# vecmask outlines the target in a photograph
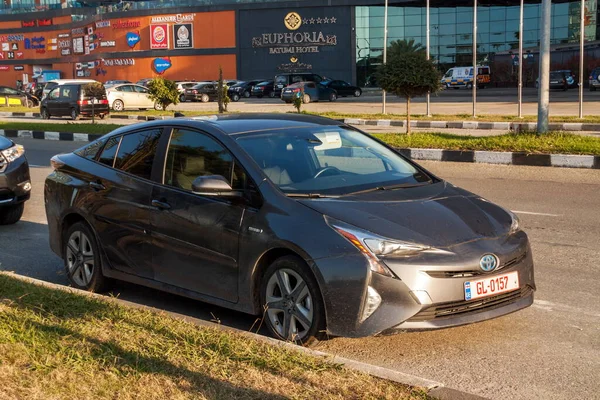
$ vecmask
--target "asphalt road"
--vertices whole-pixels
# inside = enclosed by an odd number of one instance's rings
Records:
[[[356,339],[338,338],[319,344],[318,349],[342,356],[395,369],[441,382],[452,387],[495,399],[600,399],[598,377],[600,365],[600,265],[597,261],[600,253],[600,171],[449,163],[423,162],[424,166],[441,177],[515,211],[520,215],[523,227],[530,235],[534,256],[538,289],[534,305],[526,310],[491,321],[445,330]],[[33,196],[27,204],[23,221],[13,226],[0,228],[0,268],[51,282],[66,284],[62,263],[48,248],[47,229],[43,201],[43,180],[50,171],[48,167],[32,168]],[[249,330],[256,322],[255,318],[206,304],[128,284],[118,284],[112,294],[125,299]],[[74,149],[79,144],[18,139],[26,148],[31,164],[47,166],[50,154]]]

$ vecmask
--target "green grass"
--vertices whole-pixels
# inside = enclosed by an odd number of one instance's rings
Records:
[[[31,122],[7,122],[0,120],[0,129],[7,130],[21,130],[44,131],[79,133],[83,133],[103,135],[123,126],[119,124],[102,124],[82,123],[75,123],[71,122],[59,123]]]
[[[323,358],[316,358],[296,351],[270,345],[230,332],[201,327],[158,313],[127,308],[111,302],[27,283],[7,273],[0,273],[0,399],[272,399],[429,399],[425,392],[348,370]]]
[[[483,137],[463,136],[439,133],[422,133],[418,132],[409,136],[404,134],[379,134],[373,135],[393,146],[403,148],[428,148],[458,150],[510,151],[532,153],[577,154],[600,155],[600,138],[576,135],[567,133],[556,132],[540,135],[533,133],[512,133],[504,135]]]

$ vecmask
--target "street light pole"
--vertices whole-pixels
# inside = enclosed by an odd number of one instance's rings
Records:
[[[473,117],[476,117],[477,114],[476,111],[477,79],[478,74],[477,67],[477,0],[474,0],[473,19],[473,72],[472,91],[473,101],[472,99],[473,105]]]
[[[537,129],[539,133],[545,133],[548,131],[549,117],[549,95],[550,73],[550,43],[551,21],[551,0],[542,0],[541,11],[540,31],[541,35],[540,40],[539,86],[538,99],[538,114]]]
[[[388,0],[385,0],[384,13],[384,28],[383,51],[383,64],[385,65],[387,61],[387,45],[388,23]],[[385,88],[382,92],[382,114],[386,114],[386,93]]]
[[[519,63],[518,68],[518,118],[522,118],[522,98],[523,76],[523,29],[524,7],[524,0],[520,0],[520,10],[519,33],[519,52],[518,59]]]
[[[579,80],[579,119],[583,118],[583,102],[584,88],[583,84],[584,80],[584,56],[585,34],[585,0],[581,0],[580,26],[580,57]]]
[[[430,60],[430,0],[427,0],[426,5],[426,54],[427,60]],[[428,117],[431,116],[430,103],[430,93],[428,90],[426,100],[426,113]]]

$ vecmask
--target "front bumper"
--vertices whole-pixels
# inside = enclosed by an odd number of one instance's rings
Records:
[[[22,203],[30,198],[31,185],[29,168],[27,160],[25,156],[22,156],[7,165],[5,170],[0,173],[0,206],[8,206]]]

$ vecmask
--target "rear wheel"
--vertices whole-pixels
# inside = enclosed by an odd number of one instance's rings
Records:
[[[204,103],[209,102],[209,96],[206,94],[202,94],[201,99],[202,102]]]
[[[185,96],[186,95],[181,94],[179,97],[179,101],[182,103],[186,101]]]
[[[355,89],[354,96],[355,97],[360,97],[362,95],[362,91],[361,89],[357,89],[356,91]]]
[[[467,83],[466,88],[467,90],[471,90],[473,88],[473,84],[471,83]]]
[[[291,341],[304,345],[309,345],[323,337],[325,329],[325,317],[323,304],[316,280],[302,259],[296,256],[286,256],[278,259],[268,267],[261,282],[260,295],[264,313],[264,319],[268,328],[273,336],[281,340]]]
[[[336,93],[330,93],[329,97],[329,101],[332,102],[336,101],[337,100],[337,96]]]
[[[119,112],[124,110],[124,105],[123,101],[119,100],[115,100],[112,107],[114,111],[118,111]]]
[[[24,209],[24,203],[3,207],[0,207],[0,225],[11,225],[17,223],[21,219]]]
[[[310,95],[306,94],[304,94],[302,100],[303,103],[306,104],[310,103],[311,99]]]
[[[248,91],[244,91],[243,96],[245,98],[249,98],[251,97],[251,93]]]
[[[70,115],[72,120],[77,120],[79,117],[79,115],[76,109],[72,107]]]
[[[276,96],[274,91],[270,91],[272,92],[269,92],[268,96],[270,97],[268,98],[275,98]]]
[[[240,98],[239,94],[236,93],[232,95],[231,98],[232,101],[237,102],[241,99]]]
[[[83,222],[77,222],[70,227],[64,237],[63,250],[66,274],[72,286],[82,290],[86,290],[92,292],[97,292],[105,290],[108,283],[101,270],[101,260],[96,241],[95,236],[89,227]]]
[[[158,111],[160,111],[164,110],[164,107],[159,103],[155,103],[154,105],[154,109]]]

